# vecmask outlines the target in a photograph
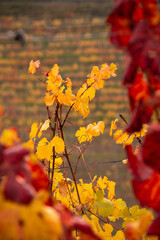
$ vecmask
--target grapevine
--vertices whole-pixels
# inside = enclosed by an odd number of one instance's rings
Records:
[[[146,1],[142,0],[116,0],[115,2],[113,11],[107,19],[107,23],[111,24],[110,39],[114,45],[124,50],[126,55],[126,66],[123,81],[123,85],[126,87],[130,104],[131,119],[126,128],[123,134],[120,132],[120,140],[115,140],[119,143],[123,143],[126,150],[128,161],[128,167],[133,176],[132,183],[134,193],[141,205],[151,208],[156,211],[157,217],[147,229],[148,235],[155,235],[160,237],[160,219],[159,215],[160,193],[160,182],[159,167],[160,157],[159,152],[160,130],[160,123],[159,112],[160,100],[159,96],[160,88],[159,82],[160,78],[160,26],[158,4],[156,0],[150,0]],[[126,229],[125,234],[128,239],[141,239],[142,235],[141,230],[142,225],[140,219],[139,223],[130,223]],[[134,136],[139,137],[142,132],[142,135],[146,123],[148,126],[144,139],[140,144],[135,152],[128,142],[132,143]],[[116,123],[112,122],[112,129],[116,130]],[[127,134],[132,134],[129,139]]]

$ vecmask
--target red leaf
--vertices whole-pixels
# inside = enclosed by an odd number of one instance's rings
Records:
[[[3,145],[0,144],[0,164],[2,164],[4,160],[4,149],[5,149]]]
[[[160,126],[158,123],[157,125],[153,125],[148,129],[148,133],[145,138],[142,148],[142,151],[143,161],[154,169],[159,171],[160,173]]]
[[[137,65],[139,65],[143,72],[149,69],[154,74],[160,74],[160,63],[159,65],[160,59],[160,25],[151,28],[147,22],[145,21],[140,21],[137,25],[132,34],[132,36],[130,40],[129,49],[130,53],[132,56]]]
[[[135,78],[135,76],[137,72],[137,66],[135,60],[134,62],[132,58],[128,53],[126,56],[125,62],[126,64],[124,77],[123,81],[123,85],[127,87],[131,87]]]
[[[33,187],[29,184],[22,178],[18,176],[12,175],[13,176],[9,176],[6,183],[5,184],[4,191],[4,195],[6,199],[20,203],[27,204],[29,204],[31,200],[32,200],[35,195],[35,191]]]
[[[134,81],[132,85],[133,86],[128,87],[128,91],[130,99],[131,105],[131,109],[133,112],[133,110],[138,104],[141,100],[144,101],[149,97],[149,89],[148,85],[145,80],[142,73],[137,73],[135,76]]]
[[[49,185],[50,185],[48,177],[45,173],[41,166],[38,164],[31,164],[30,162],[30,165],[32,173],[32,185],[36,190],[37,191],[41,190],[39,189],[44,189],[48,190],[49,189]]]
[[[156,235],[160,237],[160,216],[158,216],[153,222],[150,226],[148,230],[148,233],[146,234],[151,235]]]
[[[142,9],[139,5],[140,1],[138,0],[116,0],[114,6],[114,8],[112,12],[109,17],[108,16],[107,22],[111,24],[111,33],[110,38],[112,43],[119,47],[127,47],[131,36],[131,32],[134,27],[134,25],[142,19],[143,19],[143,13]]]
[[[29,150],[25,148],[20,145],[18,145],[16,146],[7,148],[6,150],[5,148],[4,155],[4,161],[8,163],[9,164],[14,164],[19,163],[24,160],[24,156],[28,155],[30,151]]]
[[[150,106],[147,106],[147,103],[141,102],[139,102],[139,104],[134,110],[132,114],[132,118],[131,121],[126,130],[128,133],[139,132],[141,129],[143,124],[148,123],[150,120],[154,110],[154,108]]]
[[[143,7],[143,11],[145,19],[147,19],[151,26],[152,25],[156,25],[158,23],[159,19],[159,14],[157,0],[141,0]]]
[[[132,180],[132,182],[134,193],[136,197],[139,201],[142,206],[146,206],[150,208],[152,208],[157,211],[160,212],[160,176],[158,173],[154,172],[152,176],[148,179],[144,181],[139,181],[135,179]],[[143,172],[143,169],[142,170]]]
[[[152,169],[146,165],[143,161],[141,153],[141,148],[136,155],[133,152],[131,145],[127,145],[126,147],[126,151],[128,160],[128,167],[130,171],[134,176],[137,180],[142,181],[143,181],[151,177],[153,173],[153,169]]]
[[[5,149],[5,148],[1,150],[1,154],[2,162],[0,172],[1,175],[9,174],[7,173],[12,169],[13,172],[21,176],[26,178],[28,181],[30,178],[30,171],[28,166],[24,158],[25,156],[29,154],[29,150],[25,148],[20,145],[15,146],[11,147]]]

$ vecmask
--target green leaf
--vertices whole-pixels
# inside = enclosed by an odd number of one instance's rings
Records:
[[[104,198],[104,192],[102,191],[97,191],[95,194],[95,200],[92,206],[93,211],[98,212],[98,214],[104,217],[107,217],[112,214],[114,206],[112,202],[106,198]]]

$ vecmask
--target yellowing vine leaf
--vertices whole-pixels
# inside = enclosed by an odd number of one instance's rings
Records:
[[[80,143],[88,141],[92,141],[92,138],[96,136],[99,136],[101,132],[103,135],[104,129],[105,126],[103,121],[99,121],[96,125],[96,123],[90,124],[85,128],[86,127],[80,127],[80,129],[76,132],[75,136],[78,137],[79,144]]]
[[[85,82],[79,90],[78,89],[77,95],[78,97],[85,96],[83,97],[88,97],[90,101],[95,97],[95,95],[96,89],[91,86],[89,88]]]
[[[99,177],[97,181],[97,186],[103,190],[107,188],[108,186],[109,181],[107,177],[105,175],[103,179],[101,178],[103,177]]]
[[[50,143],[52,147],[53,145],[55,148],[56,153],[60,154],[61,153],[64,151],[65,145],[63,139],[57,136],[55,136],[51,141]]]
[[[83,142],[90,141],[92,138],[92,136],[86,133],[86,128],[84,127],[80,127],[80,129],[76,131],[75,136],[77,137],[80,144]]]
[[[79,111],[79,113],[83,115],[83,118],[86,118],[90,112],[88,104],[89,102],[89,98],[85,96],[80,96],[82,97],[77,96],[75,102],[74,100],[74,104],[73,107],[75,111]]]
[[[125,133],[121,135],[123,136],[121,136],[117,139],[116,143],[119,144],[126,142],[127,138],[128,140],[129,135],[125,132]]]
[[[143,137],[145,136],[147,132],[148,126],[147,124],[143,124],[143,126],[140,132],[135,132],[130,135],[126,132],[125,133],[122,129],[118,129],[117,131],[117,126],[118,119],[117,119],[111,122],[110,135],[111,137],[112,135],[113,134],[113,137],[117,144],[123,144],[123,148],[127,146],[125,145],[129,145],[133,143],[131,142],[133,142],[135,138]],[[114,135],[113,132],[115,129],[116,131],[115,130]]]
[[[106,238],[110,239],[108,238],[112,239],[112,234],[113,228],[111,224],[104,224],[103,227],[102,227],[105,232],[103,232],[102,237],[104,239],[108,239]]]
[[[110,76],[116,77],[114,76],[116,76],[115,72],[117,69],[116,65],[112,63],[109,67],[107,64],[103,64],[100,69],[96,66],[93,67],[91,72],[92,73],[88,74],[87,85],[89,86],[93,85],[91,86],[98,90],[99,89],[103,88],[104,84],[104,79],[106,79],[110,78]]]
[[[115,182],[111,181],[108,181],[108,188],[107,186],[108,194],[108,199],[111,200],[115,197]]]
[[[115,119],[115,120],[111,122],[110,135],[111,137],[112,135],[113,130],[116,130],[117,129],[117,125],[116,124],[118,121],[118,119]]]
[[[49,71],[47,79],[47,88],[46,86],[47,91],[52,91],[53,94],[55,91],[55,87],[60,87],[60,84],[61,86],[63,80],[62,79],[59,73],[59,67],[56,63],[50,71]]]
[[[40,131],[44,131],[48,129],[50,125],[50,120],[49,119],[45,121],[41,127]]]
[[[31,131],[29,136],[31,140],[32,139],[35,139],[36,135],[38,131],[38,124],[37,123],[33,123],[31,127]]]
[[[48,140],[45,138],[43,138],[43,139],[39,141],[37,148],[36,154],[39,160],[40,158],[40,160],[47,159],[49,161],[51,157],[52,153],[52,149],[50,148]]]
[[[97,191],[95,194],[95,200],[93,206],[92,204],[92,209],[97,212],[98,212],[98,214],[104,217],[107,217],[112,214],[114,206],[112,202],[109,200],[105,198],[104,199],[104,195],[103,191]]]
[[[114,205],[114,210],[113,208],[112,216],[109,216],[109,219],[112,221],[117,221],[115,220],[121,218],[126,219],[128,216],[129,218],[129,212],[126,204],[125,201],[124,201],[121,199],[113,199],[112,201]]]
[[[89,124],[86,129],[86,133],[92,135],[92,137],[95,136],[99,136],[101,132],[103,135],[104,129],[105,126],[103,121],[100,121],[96,124],[97,123]]]
[[[36,73],[36,69],[39,68],[40,64],[40,61],[38,60],[34,62],[32,59],[29,65],[28,72],[30,74],[32,74]]]

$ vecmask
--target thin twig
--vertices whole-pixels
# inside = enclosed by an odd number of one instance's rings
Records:
[[[55,135],[57,123],[57,119],[58,113],[59,104],[56,104],[56,108],[54,114],[54,125],[52,131],[53,135],[52,136],[52,139]],[[53,156],[52,160],[53,160],[52,166],[51,181],[51,189],[52,191],[53,181],[54,173],[55,159],[56,157],[55,148],[53,145]]]
[[[62,125],[59,118],[57,118],[58,120],[60,130],[61,134],[61,138],[63,139],[65,146],[64,152],[64,156],[65,156],[69,165],[70,170],[72,175],[76,190],[79,203],[80,205],[81,203],[81,201],[79,191],[77,185],[77,181],[75,177],[71,163],[69,157],[66,146],[63,132]],[[84,214],[83,210],[82,209],[82,214]]]
[[[86,145],[82,151],[81,148],[77,146],[75,146],[77,150],[78,149],[80,153],[81,154],[79,154],[75,168],[74,173],[76,175],[77,170],[79,162],[80,159],[82,155],[88,146],[90,144],[87,144],[87,147]]]

